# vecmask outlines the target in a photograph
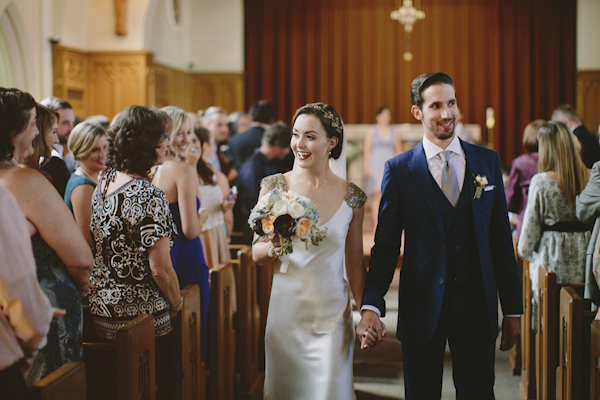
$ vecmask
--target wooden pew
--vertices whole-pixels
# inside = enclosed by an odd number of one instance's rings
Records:
[[[94,400],[113,399],[124,400],[143,399],[154,400],[156,392],[155,375],[155,334],[154,317],[148,313],[136,318],[117,331],[117,339],[115,343],[94,343],[93,324],[89,307],[84,306],[84,360],[86,367],[87,400]]]
[[[590,327],[595,315],[590,309],[590,303],[581,298],[572,287],[565,287],[560,290],[559,345],[559,365],[556,371],[556,400],[573,400],[589,398],[590,376],[584,372],[590,370],[590,358],[586,355],[590,353]]]
[[[206,374],[205,365],[202,361],[201,354],[200,336],[201,328],[201,303],[200,289],[198,285],[188,285],[180,291],[183,299],[183,307],[176,317],[171,320],[178,339],[178,343],[181,349],[181,356],[184,374],[184,378],[174,394],[172,398],[187,400],[205,400],[206,388],[205,380]]]
[[[261,320],[260,309],[258,304],[257,265],[252,259],[252,251],[250,246],[245,246],[238,251],[239,264],[234,264],[234,268],[236,279],[237,298],[236,329],[237,344],[236,359],[236,374],[237,378],[236,393],[236,399],[258,399],[261,395],[262,380],[259,374],[259,345],[261,326]]]
[[[84,362],[80,361],[72,361],[65,364],[39,381],[31,387],[30,394],[32,400],[81,400],[86,398],[86,371]]]
[[[234,396],[234,390],[235,333],[233,325],[233,318],[232,295],[235,290],[235,278],[232,262],[226,264],[222,264],[210,270],[210,276],[211,284],[208,317],[208,340],[207,365],[208,369],[207,378],[207,399],[214,400],[232,400]]]
[[[229,247],[231,258],[232,263],[237,264],[235,263],[239,264],[239,251],[250,246],[248,246],[244,244],[229,244]]]
[[[522,367],[522,349],[521,342],[522,341],[518,340],[510,351],[509,357],[509,361],[512,368],[513,375],[521,375]],[[521,279],[521,284],[523,287],[523,259],[518,255],[517,248],[517,244],[518,238],[513,236],[513,246],[515,257],[519,271],[519,275]],[[523,294],[523,302],[525,299],[525,294]]]
[[[595,400],[600,400],[600,321],[594,320],[591,325],[591,331],[590,372],[590,399]],[[584,358],[585,354],[583,354]]]
[[[554,400],[556,397],[556,369],[558,365],[558,337],[559,331],[558,322],[559,292],[562,287],[571,287],[583,294],[584,284],[573,283],[557,284],[555,273],[547,272],[545,268],[539,267],[539,276],[538,331],[536,335],[536,350],[537,400]]]
[[[536,379],[535,362],[536,358],[535,349],[535,333],[532,326],[532,312],[531,307],[533,294],[532,290],[531,281],[529,274],[529,260],[523,260],[522,273],[523,313],[521,320],[521,336],[520,340],[521,344],[521,376],[520,389],[523,399],[536,399]]]
[[[265,334],[269,303],[272,284],[275,267],[275,263],[269,263],[269,264],[257,266],[257,281],[258,291],[257,298],[261,316],[259,338],[258,342],[259,346],[258,355],[259,353],[259,370],[264,373],[265,369]]]

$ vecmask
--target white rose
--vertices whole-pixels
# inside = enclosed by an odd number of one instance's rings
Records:
[[[483,186],[488,184],[487,178],[484,176],[478,176],[476,177],[476,181],[479,185],[483,185]]]
[[[267,207],[270,195],[269,194],[265,194],[267,195],[262,196],[257,203],[257,205],[255,205],[259,208],[263,208]]]
[[[297,219],[303,216],[305,212],[305,208],[298,202],[293,202],[288,206],[288,211],[289,215],[295,219]]]
[[[273,215],[277,217],[278,216],[283,215],[287,213],[287,204],[285,200],[279,200],[274,203],[274,204],[271,211]]]

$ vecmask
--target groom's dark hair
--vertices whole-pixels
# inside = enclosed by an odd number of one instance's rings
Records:
[[[410,96],[412,105],[416,106],[422,110],[423,100],[422,96],[422,92],[429,87],[436,84],[447,84],[452,86],[456,91],[453,80],[450,76],[446,74],[441,72],[435,73],[425,73],[414,79],[411,85],[411,91]]]

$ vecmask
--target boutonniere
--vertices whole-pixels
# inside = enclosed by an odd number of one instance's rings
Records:
[[[482,193],[488,184],[488,181],[486,176],[473,173],[474,182],[476,189],[473,199],[478,199],[480,198]],[[496,186],[491,186],[492,189]]]

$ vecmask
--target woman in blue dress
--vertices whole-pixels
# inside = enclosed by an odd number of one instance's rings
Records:
[[[199,284],[201,292],[201,328],[202,360],[206,359],[206,333],[209,293],[208,269],[199,235],[202,231],[202,222],[206,219],[207,213],[200,209],[200,190],[196,171],[196,167],[200,154],[196,149],[189,147],[192,124],[185,112],[177,107],[166,107],[162,109],[171,117],[173,124],[171,143],[167,151],[167,158],[163,165],[156,167],[153,183],[163,191],[167,197],[173,218],[179,234],[177,240],[171,249],[171,259],[181,288],[191,284]]]

